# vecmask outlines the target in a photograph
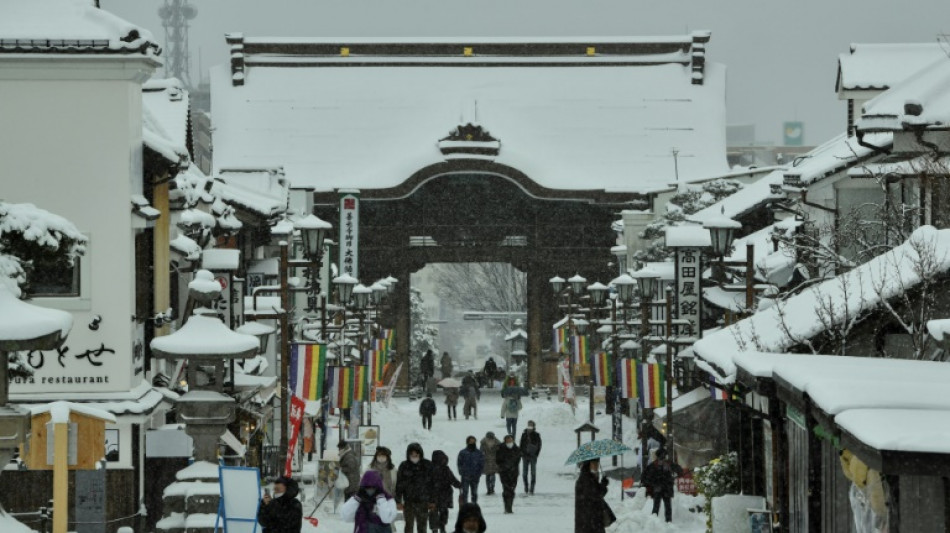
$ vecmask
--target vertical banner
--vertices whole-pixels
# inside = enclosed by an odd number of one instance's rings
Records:
[[[666,405],[666,393],[665,370],[664,366],[657,364],[639,364],[637,375],[637,396],[640,403],[643,408],[658,408]]]
[[[340,197],[340,213],[339,266],[340,275],[346,274],[358,279],[359,208],[359,190],[351,189],[338,189]]]
[[[675,265],[676,273],[676,317],[689,321],[689,331],[682,333],[699,338],[702,336],[702,332],[700,322],[702,314],[701,277],[700,250],[692,248],[677,248]]]
[[[562,390],[562,395],[564,402],[573,404],[575,396],[573,386],[570,375],[569,364],[569,360],[565,357],[558,366]]]
[[[297,396],[305,400],[317,400],[322,399],[326,368],[326,344],[292,344],[291,349],[290,371],[289,382],[293,396]]]
[[[613,386],[613,369],[610,363],[611,357],[607,352],[601,351],[593,357],[592,363],[592,373],[595,386]]]
[[[560,354],[566,351],[568,347],[567,342],[567,328],[559,328],[555,327],[553,330],[553,351]]]
[[[637,364],[635,359],[623,358],[618,361],[620,384],[620,392],[621,398],[631,399],[637,397]]]
[[[585,335],[575,335],[571,337],[572,343],[572,349],[574,357],[574,363],[577,365],[588,365],[590,362],[588,358],[588,337]]]
[[[284,475],[290,477],[292,473],[292,462],[296,449],[299,433],[304,415],[305,401],[296,395],[291,395],[290,417],[289,415],[290,433],[288,443],[287,457],[285,462]]]

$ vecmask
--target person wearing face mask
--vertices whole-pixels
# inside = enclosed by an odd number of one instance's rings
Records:
[[[580,474],[575,485],[575,533],[604,533],[606,527],[617,520],[604,498],[607,492],[608,482],[607,478],[599,479],[600,471],[600,462],[598,458],[581,463]]]
[[[454,533],[485,533],[487,529],[487,525],[483,517],[479,506],[475,503],[465,503],[460,508],[455,527]]]
[[[382,478],[377,470],[369,470],[362,476],[358,491],[346,501],[341,509],[341,516],[344,521],[354,523],[354,533],[392,533],[391,524],[397,516],[397,510],[395,501],[390,493],[384,489]]]
[[[390,494],[394,494],[395,490],[394,477],[394,471],[395,466],[392,461],[392,455],[391,451],[388,447],[378,446],[374,458],[371,462],[369,468],[379,472],[383,482],[384,489]]]
[[[505,435],[503,445],[498,448],[496,452],[496,461],[500,476],[503,489],[503,498],[505,514],[511,514],[518,480],[518,468],[521,457],[521,452],[514,442],[514,437],[511,435]]]
[[[300,533],[302,525],[302,506],[297,497],[299,490],[297,483],[288,477],[280,477],[273,484],[274,497],[267,492],[262,499],[257,518],[258,522],[262,527],[262,533]]]
[[[461,450],[457,457],[457,466],[461,479],[461,502],[468,502],[470,493],[472,502],[477,504],[477,495],[480,478],[485,468],[485,455],[476,447],[477,441],[474,436],[468,436],[466,440],[466,447]]]
[[[485,461],[484,466],[484,472],[486,480],[487,495],[493,495],[495,491],[495,483],[498,470],[496,459],[496,451],[501,444],[493,432],[489,431],[481,441],[479,450],[483,452]]]
[[[429,514],[429,526],[434,533],[445,533],[445,529],[448,522],[449,511],[454,505],[453,488],[459,489],[462,485],[450,468],[448,456],[442,450],[435,450],[432,454],[431,492],[435,503],[435,510]]]
[[[397,471],[395,497],[398,509],[403,511],[404,519],[406,523],[405,533],[412,533],[416,530],[420,533],[425,533],[427,528],[426,521],[429,510],[435,509],[434,498],[431,489],[432,464],[424,458],[423,449],[419,443],[410,443],[407,448],[407,459],[400,464]]]
[[[526,494],[534,494],[536,478],[536,467],[542,444],[541,437],[536,430],[535,422],[530,420],[520,439],[520,446],[522,453],[522,459],[524,490]],[[529,470],[530,472],[530,485],[529,482]]]

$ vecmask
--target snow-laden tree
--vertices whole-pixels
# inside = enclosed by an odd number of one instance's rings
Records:
[[[733,194],[742,188],[742,183],[733,180],[717,179],[696,186],[690,186],[680,191],[670,199],[666,207],[666,212],[663,217],[646,226],[640,237],[651,244],[633,253],[633,259],[638,262],[660,262],[672,258],[673,252],[665,246],[665,232],[667,227],[681,225],[687,217]]]
[[[526,275],[509,263],[460,263],[458,264],[438,264],[433,267],[436,292],[439,298],[464,311],[493,312],[502,312],[513,313],[526,311],[527,291]],[[492,321],[499,329],[502,336],[512,330],[514,319],[500,319]]]
[[[0,283],[15,295],[20,296],[24,292],[29,293],[30,275],[38,263],[47,267],[72,266],[77,258],[84,253],[86,239],[71,221],[39,208],[32,204],[22,204],[0,201]],[[21,377],[29,374],[28,369],[17,354],[10,354],[8,370],[10,377]]]
[[[419,374],[420,361],[426,351],[431,349],[436,355],[436,364],[438,364],[438,328],[430,323],[428,315],[423,305],[424,301],[419,290],[412,288],[410,293],[411,336],[410,343],[410,365],[409,369],[410,383],[415,383]]]

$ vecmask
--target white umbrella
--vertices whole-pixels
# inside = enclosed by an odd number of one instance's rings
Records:
[[[438,382],[438,386],[439,385],[445,388],[457,388],[461,387],[462,383],[458,380],[454,378],[445,378]]]

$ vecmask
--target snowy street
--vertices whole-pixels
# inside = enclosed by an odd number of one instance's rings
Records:
[[[522,531],[526,527],[533,531],[560,532],[573,530],[575,467],[563,463],[576,446],[576,439],[573,429],[587,421],[587,398],[580,398],[577,413],[572,415],[569,405],[541,399],[533,401],[524,397],[524,408],[519,419],[517,442],[528,420],[534,420],[543,440],[542,452],[538,464],[538,476],[535,495],[525,495],[520,477],[513,515],[504,515],[499,482],[496,495],[486,497],[484,476],[479,487],[479,500],[490,532]],[[487,431],[493,431],[500,440],[505,432],[505,421],[499,417],[501,398],[496,390],[483,390],[478,419],[465,420],[463,415],[454,421],[447,421],[442,393],[434,394],[440,412],[434,417],[432,432],[422,429],[418,409],[419,402],[397,397],[389,408],[374,407],[373,421],[381,426],[381,443],[393,450],[395,464],[405,460],[405,447],[412,442],[420,442],[428,459],[434,450],[444,450],[450,459],[450,465],[454,472],[456,458],[468,435],[473,435],[480,441]],[[607,530],[611,532],[681,532],[702,533],[705,529],[704,515],[689,512],[688,508],[702,505],[702,498],[678,495],[673,500],[675,521],[668,525],[660,518],[651,515],[652,500],[647,500],[642,490],[634,497],[620,502],[620,483],[612,480],[606,500],[618,516],[618,523]],[[344,523],[332,513],[329,498],[314,515],[320,520],[316,529],[305,522],[305,531],[325,533],[350,533],[353,525]],[[599,415],[595,424],[604,431],[610,428],[610,416]],[[627,437],[631,437],[632,420],[625,419]],[[637,458],[629,453],[624,459],[627,464],[635,464]],[[457,508],[450,515],[449,526],[454,527]],[[304,505],[305,516],[313,509],[312,502]],[[611,468],[608,459],[602,463],[607,471]],[[368,456],[364,462],[364,469],[369,462]]]

